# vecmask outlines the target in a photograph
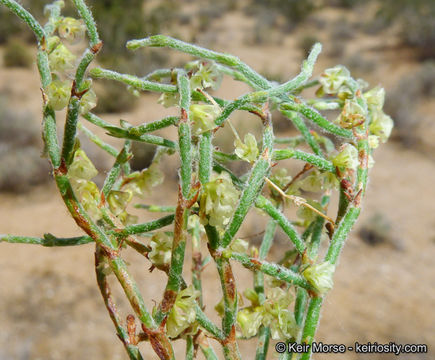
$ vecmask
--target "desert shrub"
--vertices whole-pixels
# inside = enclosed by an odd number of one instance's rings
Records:
[[[348,21],[344,18],[341,18],[333,24],[331,32],[331,37],[336,40],[338,41],[349,40],[353,38],[355,33],[355,27]]]
[[[366,0],[327,0],[323,2],[325,5],[330,6],[345,8],[351,8],[360,4],[365,3],[368,1]]]
[[[419,142],[418,134],[415,130],[417,126],[423,119],[423,117],[416,115],[418,107],[422,101],[435,98],[435,62],[429,61],[423,64],[420,69],[404,77],[400,80],[395,88],[386,99],[386,109],[395,117],[396,131],[396,138],[404,144],[409,145]]]
[[[41,158],[42,149],[39,129],[35,120],[28,113],[18,112],[7,107],[5,99],[0,99],[0,191],[11,192],[19,192],[29,190],[31,186],[42,183],[49,180],[49,168],[45,159]]]
[[[3,62],[5,67],[23,67],[28,68],[32,65],[34,61],[33,57],[26,44],[26,43],[21,40],[17,39],[9,39],[9,40],[4,50],[3,57]]]
[[[387,23],[398,23],[400,27],[399,35],[404,43],[413,47],[417,50],[421,59],[435,58],[435,2],[431,0],[415,0],[411,1],[405,0],[384,0],[379,2],[379,9],[378,16]]]
[[[318,325],[321,306],[327,293],[333,286],[333,276],[344,244],[361,211],[374,149],[388,140],[394,121],[383,112],[384,90],[378,86],[369,90],[342,65],[326,69],[317,81],[309,81],[322,45],[315,44],[296,77],[281,84],[273,84],[235,56],[215,52],[163,35],[128,41],[127,46],[130,51],[145,47],[167,47],[201,59],[182,66],[160,70],[145,78],[100,67],[85,71],[98,54],[101,43],[91,12],[83,0],[72,1],[86,22],[89,44],[78,66],[66,47],[68,40],[86,36],[80,22],[75,19],[68,19],[69,30],[62,40],[54,37],[54,27],[66,26],[60,14],[64,1],[54,1],[48,27],[42,27],[14,0],[0,0],[31,27],[40,43],[55,44],[63,50],[54,57],[47,46],[40,46],[38,60],[43,98],[43,118],[42,135],[60,196],[74,221],[84,231],[82,236],[63,239],[49,233],[39,237],[0,235],[0,242],[36,244],[52,247],[95,243],[95,272],[102,297],[118,335],[131,360],[142,359],[139,342],[147,341],[160,360],[171,360],[185,356],[174,352],[172,343],[182,339],[186,344],[186,358],[193,360],[200,349],[208,360],[218,359],[207,338],[212,338],[222,347],[226,360],[239,360],[238,340],[258,337],[257,360],[268,359],[269,340],[294,341],[311,345]],[[124,120],[115,125],[92,113],[97,101],[91,78],[111,80],[130,86],[134,91],[151,91],[159,94],[159,103],[177,113],[135,126]],[[167,280],[160,302],[150,312],[125,259],[126,251],[136,252]],[[214,263],[222,292],[222,301],[214,307],[223,325],[217,326],[204,311],[214,308],[203,294],[202,270],[209,262]],[[78,129],[111,157],[113,166],[103,174],[105,178],[100,186],[94,181],[99,172],[77,139]],[[218,89],[224,74],[245,83],[253,90],[235,99],[223,99],[209,95],[209,91]],[[259,249],[237,236],[254,207],[267,218],[253,225],[255,232],[263,228],[264,234]],[[131,171],[131,140],[158,146],[151,162],[138,164],[140,171]],[[274,129],[273,110],[278,111],[292,122],[300,135],[289,139]],[[277,262],[269,254],[278,226],[288,238],[285,256]],[[236,262],[251,271],[254,286],[240,294],[233,267]],[[135,201],[138,208],[167,215],[145,223],[139,223],[138,217],[128,212]],[[117,281],[131,306],[126,315],[115,306],[119,298],[112,295],[111,287]],[[86,121],[99,127],[108,135],[124,140],[121,146],[114,147],[85,127]],[[19,170],[27,172],[34,158],[27,152],[10,161],[23,165]],[[58,143],[56,112],[66,110],[62,143]],[[171,172],[178,182],[165,183],[165,189],[154,189],[164,181],[163,169]],[[223,151],[216,148],[225,131],[231,133],[231,141]],[[236,175],[224,166],[225,162],[244,163]],[[327,210],[333,192],[340,194],[339,206]],[[165,195],[171,192],[177,193],[170,206],[162,206]],[[288,163],[293,161],[300,170],[293,178],[288,172]],[[187,254],[191,256],[192,265],[188,278],[184,273]],[[282,210],[291,205],[297,212],[290,220]],[[160,135],[164,128],[177,134],[173,140]],[[314,95],[301,96],[303,91],[314,86],[318,88]],[[333,121],[327,119],[326,110],[335,110],[338,114]],[[235,110],[244,126],[233,125]],[[324,132],[340,139],[333,143],[325,137]],[[175,158],[176,167],[169,165],[168,156]],[[149,152],[145,148],[143,160],[149,161]],[[157,202],[144,205],[143,198]],[[185,252],[188,243],[192,251]],[[309,360],[308,352],[302,359]]]
[[[285,28],[286,30],[290,30],[294,28],[294,26],[303,21],[311,14],[316,7],[316,1],[310,0],[303,1],[295,0],[252,0],[246,11],[249,14],[254,14],[259,18],[263,16],[264,12],[271,11],[284,16],[287,20]]]
[[[347,67],[357,76],[362,76],[360,75],[371,73],[375,68],[375,63],[374,61],[369,59],[364,55],[360,53],[356,53],[348,56],[343,60],[343,64]]]

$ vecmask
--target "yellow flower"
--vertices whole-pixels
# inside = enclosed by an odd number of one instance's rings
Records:
[[[74,64],[77,57],[69,51],[65,45],[60,44],[48,55],[50,67],[53,72],[59,72],[61,73],[70,71],[74,69]]]
[[[82,20],[77,19],[69,17],[64,17],[59,23],[58,28],[58,32],[60,37],[72,43],[76,43],[83,39],[85,34],[86,28]]]
[[[135,195],[142,197],[150,192],[152,187],[154,187],[162,183],[164,178],[163,174],[158,167],[157,163],[153,163],[146,169],[139,172],[134,172],[128,176],[129,180],[125,186],[125,191],[131,191]]]
[[[192,129],[194,134],[198,135],[202,133],[213,129],[216,127],[215,122],[216,118],[220,115],[221,111],[220,107],[216,105],[206,104],[192,104],[190,107],[190,117],[192,124]]]
[[[344,144],[344,145],[339,153],[331,158],[333,165],[341,168],[350,169],[356,169],[359,163],[358,158],[358,152],[356,148],[352,145],[350,144]]]
[[[80,100],[80,112],[81,114],[85,114],[89,112],[91,110],[96,107],[97,103],[97,97],[95,93],[92,89],[89,89],[82,97]]]
[[[126,208],[129,202],[131,201],[132,197],[132,193],[123,191],[112,190],[109,194],[107,200],[109,207],[110,211],[116,216],[120,215]]]
[[[380,140],[384,143],[386,142],[391,134],[392,130],[394,126],[394,123],[391,117],[386,115],[383,111],[379,110],[371,113],[372,115],[372,120],[369,126],[369,131],[370,129],[371,134],[378,136]]]
[[[50,106],[56,111],[59,111],[66,107],[69,101],[71,92],[71,83],[68,81],[53,80],[47,87],[45,91],[48,97]]]
[[[259,152],[256,139],[253,134],[249,133],[244,136],[244,143],[240,139],[236,139],[234,143],[235,148],[235,154],[240,158],[251,163],[257,159]]]
[[[333,280],[332,278],[335,270],[335,266],[328,262],[324,262],[317,265],[310,266],[301,273],[305,278],[316,290],[320,295],[323,295],[333,287]]]
[[[254,308],[247,308],[240,310],[237,314],[237,324],[241,331],[242,336],[246,338],[251,338],[257,334],[258,330],[262,323],[263,316],[261,307]]]
[[[169,265],[171,260],[172,246],[172,239],[167,235],[163,232],[156,232],[152,237],[150,242],[150,246],[152,250],[148,255],[148,257],[153,264],[158,267],[165,265]]]
[[[71,178],[90,180],[95,177],[99,173],[95,167],[84,151],[81,149],[75,150],[73,161],[68,170],[68,176]]]
[[[194,323],[196,318],[196,314],[195,310],[196,298],[200,295],[199,291],[195,290],[191,284],[190,286],[185,289],[181,291],[177,294],[176,300],[171,310],[166,324],[167,334],[170,338],[175,338]]]
[[[190,85],[193,90],[200,88],[205,89],[211,87],[214,91],[218,88],[221,82],[222,78],[222,74],[218,70],[217,66],[212,62],[206,62],[201,60],[189,64],[190,70],[196,70],[193,74],[190,80]]]
[[[213,226],[223,227],[228,224],[233,213],[239,197],[239,191],[235,188],[229,175],[223,172],[217,176],[210,182],[204,185],[203,193],[200,200],[200,211],[199,213],[201,221],[204,225],[208,223]]]

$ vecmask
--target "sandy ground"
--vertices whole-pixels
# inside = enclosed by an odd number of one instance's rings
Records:
[[[431,158],[391,143],[381,147],[375,154],[376,165],[371,174],[371,178],[360,221],[351,236],[342,255],[335,279],[335,286],[326,299],[317,339],[326,343],[342,343],[352,346],[354,342],[403,343],[426,343],[429,347],[429,354],[399,356],[398,359],[433,359],[435,324],[435,274],[433,259],[435,255],[434,189],[435,164]],[[116,336],[96,286],[93,265],[93,244],[72,248],[46,248],[1,243],[0,251],[0,360],[125,359],[124,351]],[[69,216],[52,183],[21,195],[0,194],[0,233],[40,236],[47,232],[62,236],[82,234]],[[286,38],[282,44],[257,49],[240,45],[246,39],[237,35],[253,24],[248,20],[231,13],[216,24],[213,31],[220,32],[215,48],[233,52],[258,69],[266,69],[273,58],[275,71],[289,76],[297,72],[301,56],[295,49],[297,36]],[[36,114],[40,106],[38,79],[26,70],[6,70],[0,69],[0,86],[10,94],[11,104],[20,104]],[[159,273],[148,274],[149,261],[129,252],[125,256],[150,308],[159,301],[165,281]],[[358,230],[374,213],[382,215],[391,222],[392,228],[388,241],[375,246],[369,245],[358,237]],[[147,95],[132,113],[106,116],[105,120],[115,123],[122,117],[134,124],[162,117],[162,107],[154,104],[157,96]],[[378,68],[368,77],[373,83],[389,69],[393,69],[396,77],[385,76],[385,85],[392,87],[396,78],[413,68],[413,64],[391,63],[392,53],[386,51]],[[205,295],[206,303],[214,305],[221,297],[215,269],[210,265],[204,272]],[[315,359],[383,360],[396,359],[393,355],[362,355],[349,352],[344,355],[316,355]],[[176,190],[167,191],[160,187],[147,203],[173,204]],[[228,85],[225,81],[219,94],[227,98],[243,94],[247,90],[242,84]],[[378,43],[364,38],[358,42],[363,55],[379,57],[375,50]],[[236,266],[237,280],[242,289],[252,283],[249,272]],[[120,290],[114,284],[116,298],[124,315],[130,312]],[[241,350],[247,360],[253,358],[253,342],[241,342]],[[147,344],[142,346],[145,359],[156,359]],[[256,227],[253,220],[240,233],[248,236]],[[316,73],[330,64],[330,59],[321,57]],[[271,254],[277,254],[285,249],[281,240]],[[217,322],[216,315],[211,305],[206,310],[207,314]],[[137,211],[143,222],[154,216]],[[333,13],[324,15],[332,21],[341,14]],[[181,343],[175,347],[177,353],[183,354],[184,350]],[[177,164],[172,160],[164,166],[170,170]],[[355,42],[346,49],[351,52],[357,51]],[[190,263],[186,263],[185,275],[188,279]],[[267,358],[274,359],[273,345]],[[234,122],[239,123],[244,120],[236,114]],[[108,139],[112,144],[119,145],[115,139]],[[252,218],[259,219],[258,215],[252,213]],[[175,136],[174,131],[164,135]],[[98,134],[102,133],[90,125]]]

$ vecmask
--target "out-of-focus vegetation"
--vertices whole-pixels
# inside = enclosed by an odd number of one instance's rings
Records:
[[[419,134],[416,130],[419,123],[425,120],[423,115],[419,113],[418,108],[424,102],[435,98],[435,61],[427,61],[422,65],[420,69],[406,76],[400,80],[394,91],[389,94],[387,98],[386,107],[387,111],[395,119],[396,131],[396,138],[406,145],[415,145],[419,140]]]
[[[49,166],[47,161],[41,158],[41,141],[39,127],[29,113],[19,111],[10,109],[7,105],[7,101],[4,97],[0,97],[0,191],[20,192],[28,189],[33,185],[39,184],[49,179]]]
[[[379,2],[380,9],[377,16],[384,20],[386,24],[398,23],[400,30],[400,37],[405,44],[415,47],[422,59],[435,58],[435,1],[431,0],[384,0]]]
[[[30,51],[26,44],[23,40],[19,39],[11,38],[13,39],[9,39],[6,45],[3,56],[3,62],[5,67],[21,67],[28,68],[34,63],[33,56]]]

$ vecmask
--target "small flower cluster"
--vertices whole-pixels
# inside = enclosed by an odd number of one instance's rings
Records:
[[[205,90],[210,88],[214,90],[218,89],[222,80],[222,74],[218,69],[216,63],[209,61],[195,61],[187,64],[185,67],[190,77],[190,85],[191,91],[200,90]],[[216,127],[215,121],[221,113],[221,109],[217,103],[207,103],[195,102],[190,105],[190,119],[192,123],[192,131],[194,135],[199,135],[205,132],[212,130]],[[158,102],[167,108],[179,105],[179,93],[165,93],[160,96]]]
[[[215,175],[212,181],[204,185],[203,193],[202,193],[200,201],[200,209],[199,214],[202,224],[210,224],[211,226],[215,226],[221,229],[229,223],[239,198],[240,193],[233,184],[229,174],[224,172],[218,175]]]
[[[65,44],[75,44],[83,40],[85,36],[86,28],[83,21],[70,17],[65,17],[61,16],[57,18],[50,17],[49,24],[54,30],[52,35],[46,39],[46,44],[50,69],[52,73],[53,81],[44,89],[48,97],[50,106],[56,111],[60,111],[66,107],[71,96],[72,83],[70,79],[72,72],[76,66],[77,56],[71,52]],[[88,112],[96,106],[97,98],[95,93],[91,88],[91,80],[89,79],[82,84],[80,89],[75,90],[83,94],[80,99],[80,113],[84,114]],[[57,4],[49,5],[47,9],[51,6],[57,5],[63,8],[64,4],[63,1],[58,1]],[[58,36],[54,35],[57,30]]]
[[[289,291],[276,287],[267,291],[266,295],[266,299],[263,304],[260,304],[258,295],[254,290],[249,289],[244,292],[244,296],[251,302],[251,305],[240,310],[237,315],[237,322],[241,335],[245,338],[250,338],[256,335],[261,325],[265,326],[270,328],[272,340],[288,339],[297,335],[298,328],[292,311],[288,310],[293,298]]]

